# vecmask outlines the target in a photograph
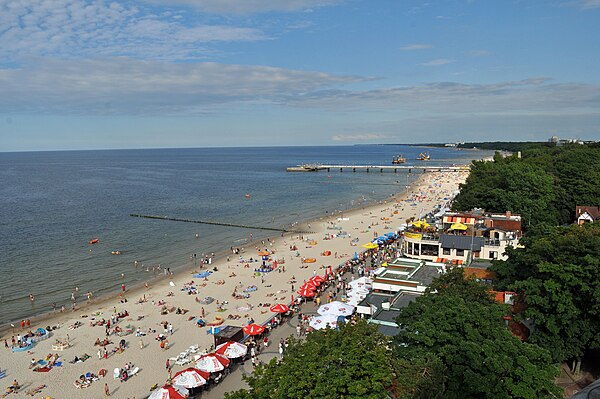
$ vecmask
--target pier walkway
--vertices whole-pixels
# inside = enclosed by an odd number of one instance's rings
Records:
[[[410,173],[414,171],[431,172],[457,172],[469,170],[469,166],[452,166],[410,165],[346,165],[324,164],[304,164],[286,168],[288,172],[317,172],[323,170],[328,172],[335,171],[343,172],[344,171],[349,171],[353,172],[362,171],[369,173],[370,171],[383,173],[385,171],[396,173],[399,171],[407,171]]]

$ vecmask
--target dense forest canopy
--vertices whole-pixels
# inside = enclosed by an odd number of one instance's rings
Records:
[[[461,185],[461,192],[454,200],[453,209],[459,211],[467,211],[477,207],[493,212],[511,211],[522,216],[525,229],[542,224],[553,226],[574,222],[576,205],[600,205],[600,144],[586,145],[571,144],[563,146],[534,148],[523,152],[521,159],[515,155],[504,157],[497,153],[492,162],[476,161],[472,164],[471,172],[465,184]]]

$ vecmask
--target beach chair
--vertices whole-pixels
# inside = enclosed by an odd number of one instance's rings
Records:
[[[193,345],[191,346],[190,346],[188,350],[189,350],[190,353],[194,354],[198,352],[199,346],[197,345]]]
[[[113,372],[113,379],[119,379],[120,377],[121,372],[120,368],[115,368]]]
[[[191,360],[189,358],[185,357],[181,357],[176,360],[175,364],[181,366],[186,365],[184,364],[190,363]]]
[[[131,370],[129,376],[131,377],[135,375],[139,372],[139,367],[135,367],[135,368]]]
[[[0,370],[0,379],[5,378],[6,376],[6,370]]]

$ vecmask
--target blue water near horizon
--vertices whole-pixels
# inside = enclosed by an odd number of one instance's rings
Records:
[[[95,296],[116,292],[120,286],[122,272],[128,285],[149,280],[151,274],[132,266],[135,260],[146,265],[158,265],[175,269],[191,265],[190,255],[222,251],[232,246],[243,246],[250,233],[258,239],[274,233],[236,228],[134,218],[129,214],[138,213],[259,226],[279,227],[323,216],[327,213],[356,206],[362,201],[369,202],[381,200],[404,189],[408,174],[349,172],[287,173],[284,168],[304,163],[322,163],[387,165],[395,154],[402,153],[410,164],[423,165],[415,159],[424,148],[406,146],[365,145],[361,146],[319,147],[211,148],[69,151],[0,153],[0,324],[48,312],[53,303],[69,307],[71,292],[79,286],[79,301],[84,303],[84,293],[91,289]],[[445,165],[465,163],[492,154],[484,151],[463,151],[445,148],[427,148],[433,159],[426,165]],[[89,245],[88,240],[99,237],[99,244]],[[33,304],[27,299],[30,292],[37,298]],[[411,173],[407,180],[413,181],[420,173]],[[113,250],[123,251],[121,256],[110,255]]]

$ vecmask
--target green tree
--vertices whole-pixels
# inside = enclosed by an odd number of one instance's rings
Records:
[[[546,398],[559,397],[557,388],[552,381],[559,369],[552,362],[547,351],[535,345],[522,342],[512,335],[503,322],[503,318],[508,312],[507,306],[494,303],[492,298],[479,283],[465,278],[461,269],[455,269],[435,281],[425,294],[403,310],[397,320],[402,329],[396,338],[396,351],[400,357],[406,358],[436,355],[447,369],[445,398]]]
[[[555,190],[553,177],[537,165],[520,159],[515,156],[506,158],[496,154],[493,162],[477,161],[473,163],[470,174],[465,183],[461,185],[459,193],[453,203],[453,210],[467,211],[477,207],[483,208],[490,212],[504,212],[509,210],[522,216],[525,228],[532,224],[537,224],[543,222],[557,224],[557,215],[552,206],[555,200]]]
[[[377,332],[377,326],[360,322],[353,325],[342,326],[340,331],[328,329],[310,333],[305,341],[298,341],[292,338],[281,362],[274,359],[268,364],[257,367],[252,375],[244,377],[251,389],[247,391],[241,390],[225,396],[230,399],[242,399],[285,398],[289,399],[324,398],[386,398],[387,388],[391,386],[395,378],[388,338]]]
[[[499,289],[515,290],[519,295],[519,299],[526,307],[521,316],[532,321],[534,328],[529,340],[549,350],[554,360],[559,361],[583,355],[588,349],[600,349],[600,224],[583,226],[555,227],[528,239],[524,248],[510,249],[507,262],[496,262],[492,268],[497,273]]]

